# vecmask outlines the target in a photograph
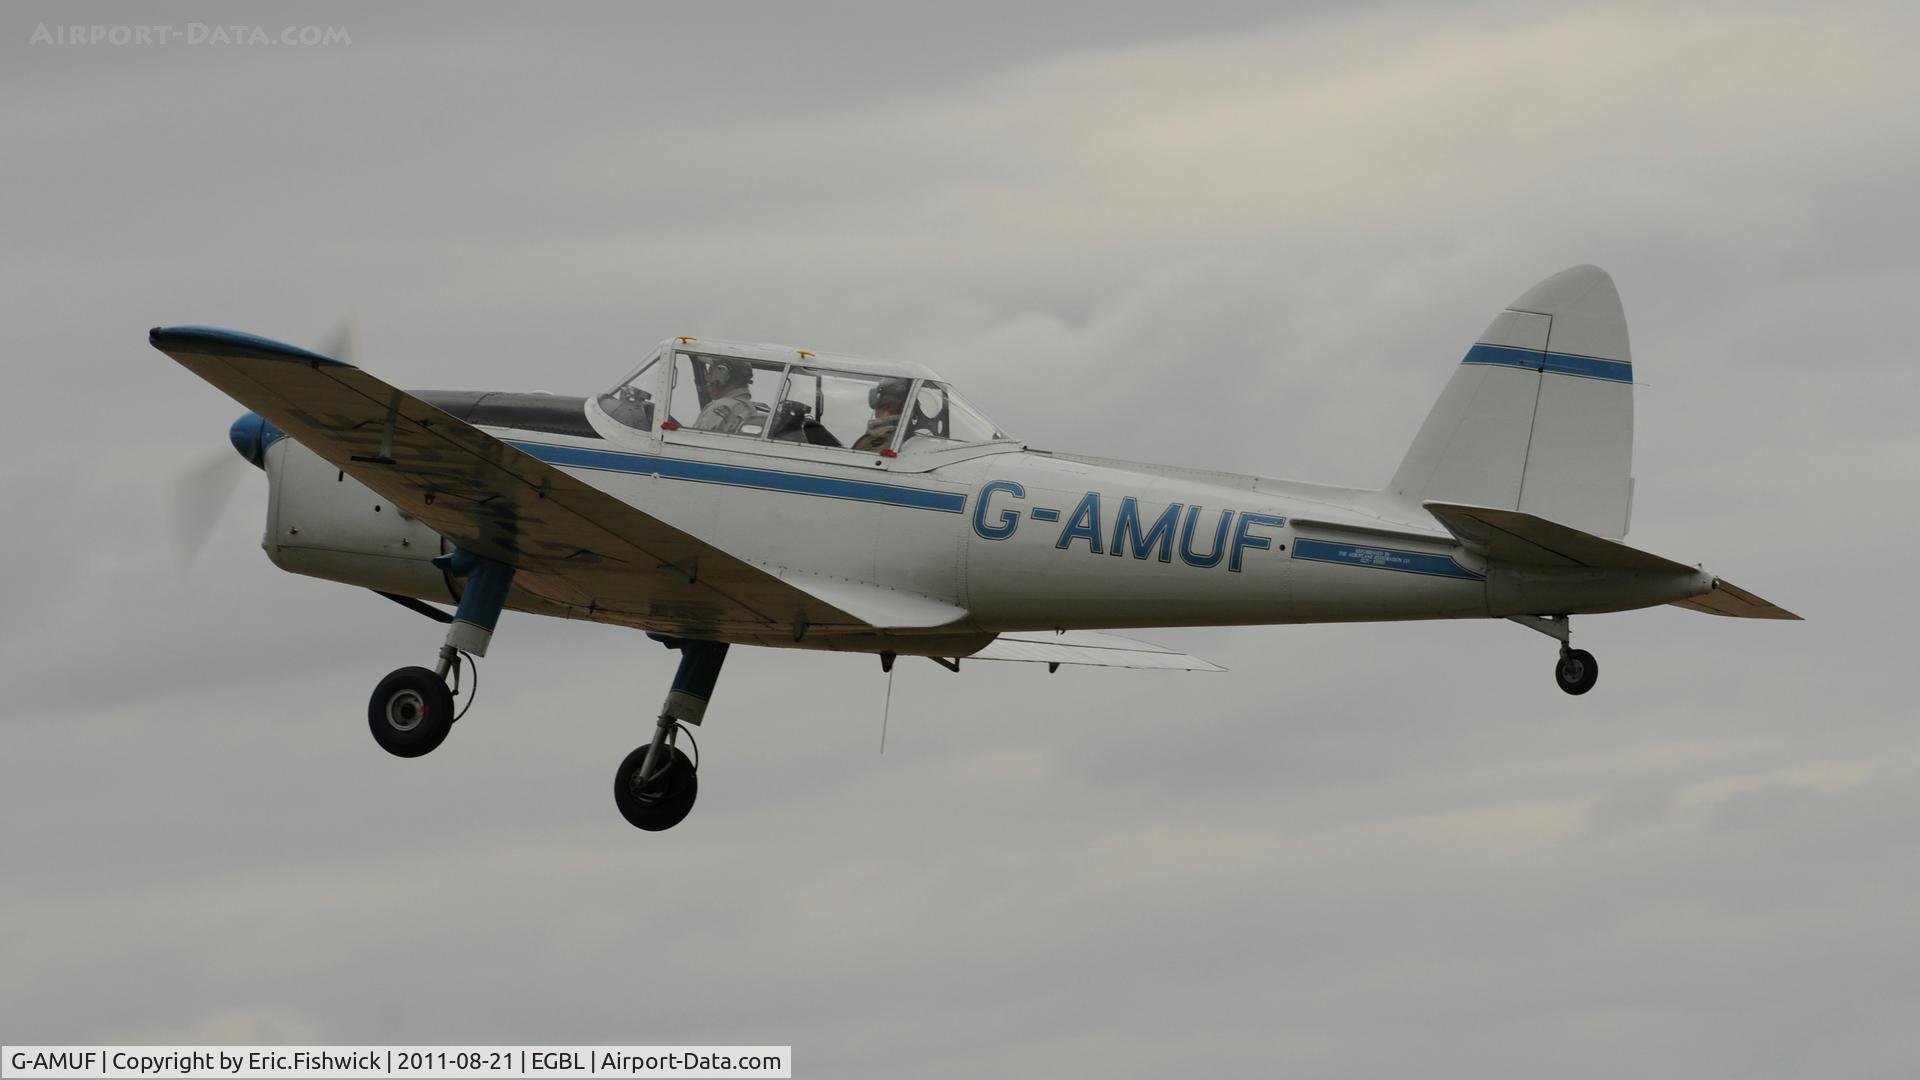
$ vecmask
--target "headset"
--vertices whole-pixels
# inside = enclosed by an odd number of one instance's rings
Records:
[[[728,358],[716,358],[708,359],[707,370],[707,383],[714,388],[730,387],[740,381],[739,368],[744,367],[748,369],[746,379],[751,380],[751,366],[744,361]]]
[[[870,408],[878,410],[882,401],[895,396],[904,404],[911,386],[911,379],[892,378],[878,382],[871,386],[868,393],[868,403]]]

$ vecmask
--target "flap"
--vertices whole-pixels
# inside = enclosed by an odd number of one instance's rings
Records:
[[[871,626],[896,629],[945,627],[967,617],[968,611],[950,603],[915,592],[870,583],[830,577],[789,569],[769,569],[782,580]]]

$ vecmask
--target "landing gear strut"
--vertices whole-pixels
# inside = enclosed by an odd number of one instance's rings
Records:
[[[483,657],[515,574],[512,567],[458,550],[434,559],[435,564],[467,580],[434,670],[411,665],[389,673],[376,687],[369,702],[368,720],[371,733],[382,748],[398,757],[419,757],[432,751],[447,737],[455,717],[452,694],[446,678],[459,663],[462,652]]]
[[[1581,695],[1592,689],[1597,682],[1599,668],[1594,656],[1585,650],[1570,647],[1570,621],[1567,615],[1555,616],[1509,616],[1510,620],[1557,639],[1561,644],[1555,670],[1556,682],[1563,691],[1571,695]]]
[[[665,831],[685,819],[697,796],[697,743],[692,759],[676,745],[682,733],[693,743],[690,727],[700,725],[729,647],[726,643],[661,637],[662,643],[681,652],[680,664],[657,721],[652,741],[628,754],[619,767],[613,788],[616,805],[629,824],[647,831]]]

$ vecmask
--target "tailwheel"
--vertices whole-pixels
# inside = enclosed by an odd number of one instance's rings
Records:
[[[682,821],[691,810],[697,795],[697,770],[694,762],[676,746],[661,746],[659,756],[666,759],[649,773],[646,768],[648,756],[655,744],[639,746],[623,760],[616,776],[614,794],[617,807],[630,824],[645,831],[665,831]]]
[[[415,666],[398,669],[386,676],[376,687],[369,702],[368,717],[371,733],[382,748],[396,756],[410,758],[425,755],[437,747],[446,737],[455,718],[451,691],[440,675],[429,669]]]
[[[1587,650],[1563,648],[1555,670],[1556,679],[1561,689],[1571,695],[1583,695],[1597,683],[1598,667],[1594,656]]]

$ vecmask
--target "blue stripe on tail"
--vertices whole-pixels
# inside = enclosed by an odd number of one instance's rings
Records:
[[[1630,362],[1477,343],[1467,353],[1461,363],[1521,368],[1579,377],[1626,383],[1632,383],[1632,367]]]

